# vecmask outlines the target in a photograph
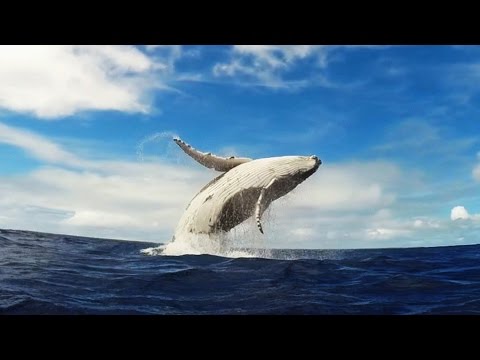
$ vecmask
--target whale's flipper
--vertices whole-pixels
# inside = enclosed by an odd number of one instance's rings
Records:
[[[263,213],[270,203],[271,201],[266,194],[266,191],[274,184],[276,179],[274,178],[273,178],[266,187],[262,188],[258,199],[256,204],[255,211],[255,217],[258,229],[263,235],[263,229],[261,223],[261,217]]]
[[[253,160],[249,158],[241,158],[233,157],[225,158],[219,157],[210,153],[204,153],[197,150],[190,145],[178,138],[173,139],[176,143],[183,151],[194,159],[201,164],[208,168],[212,168],[218,171],[225,172],[239,165],[248,162]]]

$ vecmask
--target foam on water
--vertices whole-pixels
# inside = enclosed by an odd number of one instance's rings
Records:
[[[253,219],[249,219],[227,233],[213,234],[194,234],[183,231],[183,229],[177,229],[174,240],[164,245],[157,247],[142,249],[142,253],[148,255],[178,256],[185,255],[201,255],[205,254],[233,258],[245,257],[266,258],[271,258],[271,252],[267,245],[268,237],[260,233],[257,228]]]

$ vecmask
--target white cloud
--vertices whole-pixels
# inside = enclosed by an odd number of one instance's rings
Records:
[[[456,206],[452,208],[451,213],[451,219],[452,221],[459,220],[480,220],[480,214],[469,214],[469,213],[464,206]]]
[[[433,228],[435,229],[440,228],[440,224],[438,221],[430,219],[415,219],[413,223],[413,227],[417,229]]]
[[[414,222],[414,227],[422,227],[423,225],[423,221],[419,219],[416,219]]]
[[[391,239],[400,236],[404,236],[410,234],[409,230],[402,229],[380,228],[376,228],[372,229],[367,229],[366,232],[368,237],[372,239]]]
[[[215,76],[245,76],[250,79],[254,79],[261,85],[275,88],[286,87],[292,85],[282,79],[282,73],[288,70],[298,61],[306,58],[314,54],[317,56],[319,65],[324,66],[326,62],[326,58],[329,47],[316,45],[235,45],[233,48],[232,58],[230,62],[222,63],[217,63],[213,68],[213,72]]]
[[[77,211],[69,218],[64,220],[63,223],[65,224],[77,226],[98,227],[122,227],[127,226],[129,227],[143,225],[138,223],[137,219],[135,219],[128,215],[124,214],[117,214],[109,212],[105,212],[93,210],[84,210],[82,211]]]
[[[325,47],[317,45],[234,45],[234,52],[245,55],[252,55],[255,59],[254,66],[268,65],[272,68],[277,68],[286,67],[296,60],[304,58]]]
[[[34,157],[41,160],[51,163],[59,163],[73,166],[84,163],[84,161],[52,142],[27,130],[22,129],[9,126],[0,122],[0,142],[22,148],[24,150]]]
[[[373,162],[357,163],[352,163],[321,166],[316,174],[300,185],[292,197],[292,206],[300,208],[308,208],[313,207],[317,210],[332,212],[337,211],[356,211],[362,209],[377,209],[385,207],[395,202],[395,194],[387,190],[391,183],[396,181],[400,175],[400,169],[391,164],[383,162]]]
[[[313,59],[316,63],[317,70],[324,68],[328,65],[331,53],[339,49],[375,48],[377,46],[349,46],[315,45],[236,45],[232,47],[231,59],[227,62],[221,62],[214,65],[213,70],[213,74],[218,77],[223,76],[245,78],[247,84],[259,85],[274,88],[289,88],[303,86],[313,83],[317,83],[326,87],[338,86],[329,81],[318,72],[314,74],[305,75],[299,79],[286,79],[285,75],[297,67],[302,60]]]
[[[462,206],[457,206],[451,209],[451,220],[465,219],[469,219],[470,217],[470,216],[467,210]]]
[[[5,46],[0,46],[0,107],[8,110],[35,114],[38,118],[52,119],[73,114],[83,110],[114,110],[130,112],[147,112],[150,106],[145,100],[146,93],[156,87],[162,87],[162,83],[155,79],[160,72],[168,70],[171,65],[172,57],[168,56],[162,59],[147,54],[132,46]],[[176,57],[179,51],[173,51]]]

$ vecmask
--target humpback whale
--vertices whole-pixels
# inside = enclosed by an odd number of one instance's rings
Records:
[[[222,173],[203,187],[191,201],[187,207],[177,226],[177,232],[180,230],[195,234],[211,234],[229,231],[254,215],[259,230],[263,235],[263,227],[261,221],[262,215],[271,203],[291,191],[315,172],[322,162],[317,156],[286,156],[255,159],[240,157],[228,157],[224,158],[208,153],[200,152],[179,138],[174,138],[175,143],[188,155],[205,167],[214,169]]]

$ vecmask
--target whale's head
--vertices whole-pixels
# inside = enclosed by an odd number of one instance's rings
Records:
[[[310,155],[312,156],[304,157],[299,156],[298,165],[299,169],[298,170],[299,175],[303,177],[304,180],[310,176],[317,171],[317,170],[322,163],[322,161],[315,155]]]
[[[275,158],[265,159],[268,163],[268,170],[272,172],[272,175],[278,178],[289,179],[293,182],[301,183],[302,182],[316,172],[322,162],[315,154],[311,156],[284,156]]]
[[[246,168],[254,166],[259,180],[266,186],[270,181],[275,180],[271,191],[274,199],[281,197],[291,191],[317,171],[322,162],[316,155],[310,156],[287,156],[268,158],[258,159],[249,164],[242,165]],[[255,186],[253,183],[251,187]]]

